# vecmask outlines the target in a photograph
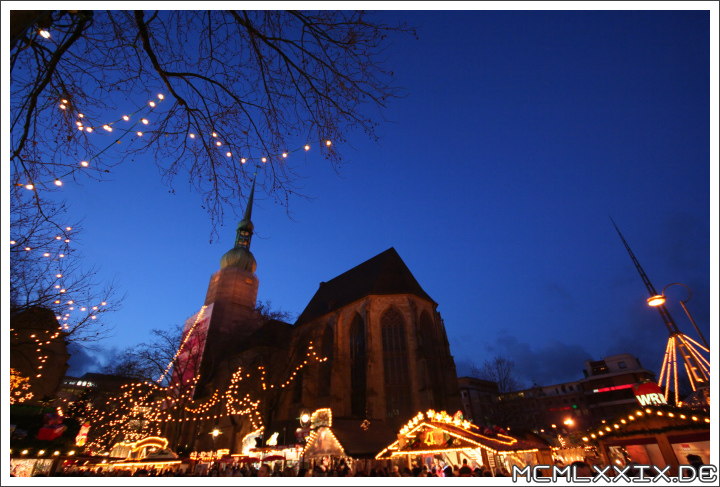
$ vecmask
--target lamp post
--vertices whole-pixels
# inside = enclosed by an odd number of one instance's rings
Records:
[[[675,285],[680,285],[684,287],[688,290],[689,294],[687,300],[679,300],[686,314],[690,320],[699,336],[707,349],[709,350],[709,345],[700,330],[685,304],[690,300],[692,293],[690,289],[687,285],[680,283],[672,283],[665,286],[665,287],[660,295],[656,295],[648,298],[648,305],[655,307],[663,305],[666,302],[665,291],[668,287]]]

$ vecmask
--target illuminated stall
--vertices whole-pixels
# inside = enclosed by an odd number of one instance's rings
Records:
[[[462,465],[464,459],[471,468],[487,467],[494,473],[501,467],[511,472],[513,465],[521,467],[528,465],[547,464],[551,461],[551,451],[548,445],[538,440],[513,436],[501,429],[478,426],[462,419],[460,412],[451,417],[445,411],[437,412],[430,410],[424,414],[420,412],[401,429],[397,440],[385,448],[376,456],[377,460],[389,460],[402,468],[425,465],[429,468]]]
[[[670,467],[669,474],[673,476],[678,475],[679,465],[687,465],[691,463],[687,455],[697,455],[705,465],[710,463],[710,418],[706,413],[665,405],[641,408],[610,421],[604,421],[599,426],[588,431],[583,440],[589,444],[597,443],[600,451],[601,461],[605,464],[623,467],[631,462],[644,465],[655,465],[661,468]]]
[[[109,463],[110,470],[121,469],[127,469],[133,472],[140,469],[163,471],[164,470],[177,470],[180,466],[182,462],[175,453],[168,449],[168,440],[160,437],[147,437],[143,439],[132,443],[119,443],[114,446],[111,453],[112,456],[125,456],[124,460]]]

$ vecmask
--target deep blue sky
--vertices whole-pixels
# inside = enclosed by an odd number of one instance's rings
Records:
[[[310,201],[290,200],[291,221],[279,204],[258,194],[253,214],[256,234],[251,247],[258,263],[259,298],[298,315],[321,283],[394,246],[422,286],[439,305],[459,374],[499,353],[513,359],[524,378],[544,385],[581,378],[585,360],[626,352],[638,355],[645,366],[659,372],[668,333],[658,312],[645,304],[648,292],[607,216],[613,217],[658,291],[671,282],[687,283],[694,293],[688,306],[707,338],[713,302],[713,322],[717,324],[717,271],[711,279],[711,228],[714,236],[712,253],[717,270],[717,225],[711,225],[711,206],[717,220],[717,139],[713,139],[713,176],[711,189],[711,126],[710,69],[710,14],[706,11],[425,11],[383,12],[388,21],[403,20],[416,27],[420,39],[398,36],[388,52],[388,62],[408,96],[389,103],[378,144],[357,133],[350,137],[353,147],[342,147],[347,162],[339,178],[317,152],[296,157]],[[179,186],[174,196],[163,186],[151,160],[138,160],[121,166],[110,182],[66,188],[75,217],[83,217],[86,231],[78,245],[88,263],[100,263],[103,277],[116,278],[127,295],[123,308],[108,319],[118,327],[99,362],[119,349],[149,338],[149,330],[181,323],[202,306],[211,273],[219,269],[219,259],[233,244],[237,219],[230,217],[220,231],[220,240],[209,244],[211,225],[198,196]],[[679,285],[668,290],[670,311],[683,332],[696,335],[678,303],[687,293]],[[94,369],[77,354],[71,374]],[[712,107],[713,133],[717,131],[717,106]]]

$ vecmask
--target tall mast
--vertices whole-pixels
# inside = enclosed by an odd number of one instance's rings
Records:
[[[708,386],[708,379],[703,369],[699,365],[694,355],[688,352],[684,334],[680,332],[672,317],[664,304],[657,306],[656,307],[669,331],[671,338],[677,337],[676,343],[683,359],[694,379],[701,386]],[[612,222],[642,279],[651,297],[655,296],[658,294],[635,256],[611,216],[609,215]]]

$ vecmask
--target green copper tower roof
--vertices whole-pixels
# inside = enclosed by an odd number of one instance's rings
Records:
[[[222,270],[229,267],[242,269],[254,273],[256,269],[257,265],[254,257],[250,251],[250,244],[254,228],[251,218],[254,195],[255,185],[257,173],[255,173],[244,217],[238,224],[235,246],[222,256],[220,265]]]

